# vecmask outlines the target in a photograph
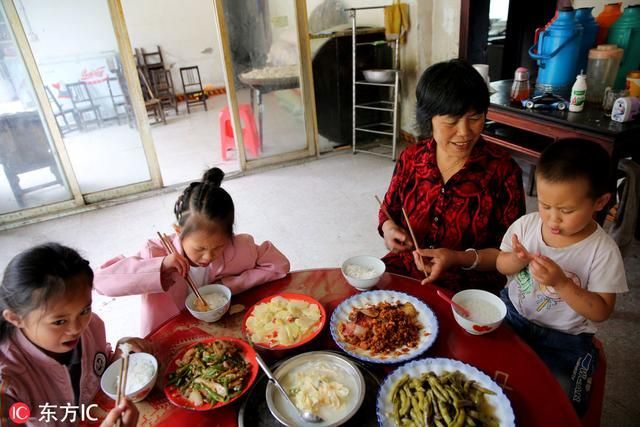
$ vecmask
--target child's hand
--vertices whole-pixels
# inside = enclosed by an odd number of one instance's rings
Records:
[[[528,262],[528,263],[532,261],[533,257],[522,244],[515,233],[512,237],[512,243],[513,251],[520,260]]]
[[[559,287],[567,283],[567,281],[571,282],[569,278],[565,275],[563,270],[553,261],[548,257],[541,255],[535,255],[529,265],[530,271],[533,277],[538,283],[553,287],[557,289]]]
[[[122,414],[122,421],[121,426],[126,427],[135,427],[137,424],[139,413],[135,404],[125,398],[121,401],[120,405],[116,406],[109,412],[104,420],[100,425],[100,427],[114,427],[118,419]]]
[[[165,256],[162,262],[161,269],[161,273],[164,273],[173,271],[177,271],[182,277],[186,277],[189,271],[189,261],[182,255],[178,253],[173,253]]]
[[[131,345],[131,352],[142,352],[152,354],[154,353],[153,347],[150,342],[144,339],[136,337],[124,337],[117,341],[116,348],[113,358],[115,360],[121,356],[120,344],[127,343]]]

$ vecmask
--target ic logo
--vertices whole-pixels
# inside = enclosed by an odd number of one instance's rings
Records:
[[[15,402],[9,409],[9,418],[16,424],[25,424],[29,419],[31,411],[29,407],[25,403],[19,402]]]

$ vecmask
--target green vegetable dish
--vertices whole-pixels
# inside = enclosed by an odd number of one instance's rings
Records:
[[[476,381],[467,379],[462,373],[455,371],[437,375],[432,372],[426,372],[417,377],[412,377],[408,374],[404,374],[392,387],[390,397],[393,407],[393,412],[390,416],[398,426],[458,426],[499,426],[499,421],[492,413],[492,409],[485,399],[485,395],[495,395],[493,391],[484,388]]]
[[[250,367],[241,355],[240,350],[233,342],[223,341],[216,341],[207,343],[200,343],[189,349],[176,363],[177,369],[168,376],[168,386],[176,386],[181,394],[194,405],[199,406],[207,403],[214,404],[229,401],[242,392],[244,383],[250,371]]]

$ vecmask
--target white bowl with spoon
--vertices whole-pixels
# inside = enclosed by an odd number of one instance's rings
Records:
[[[468,316],[464,316],[454,305],[451,306],[454,317],[457,323],[468,332],[475,335],[482,335],[493,331],[499,327],[507,313],[506,305],[499,297],[487,291],[476,289],[468,289],[457,293],[452,297],[452,302],[462,307],[468,311]]]

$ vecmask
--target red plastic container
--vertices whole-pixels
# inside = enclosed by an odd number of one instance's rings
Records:
[[[596,46],[601,44],[605,44],[607,40],[609,28],[618,20],[622,13],[622,8],[621,10],[622,3],[612,3],[605,5],[603,11],[596,17],[596,21],[599,26],[599,29],[596,41]]]

